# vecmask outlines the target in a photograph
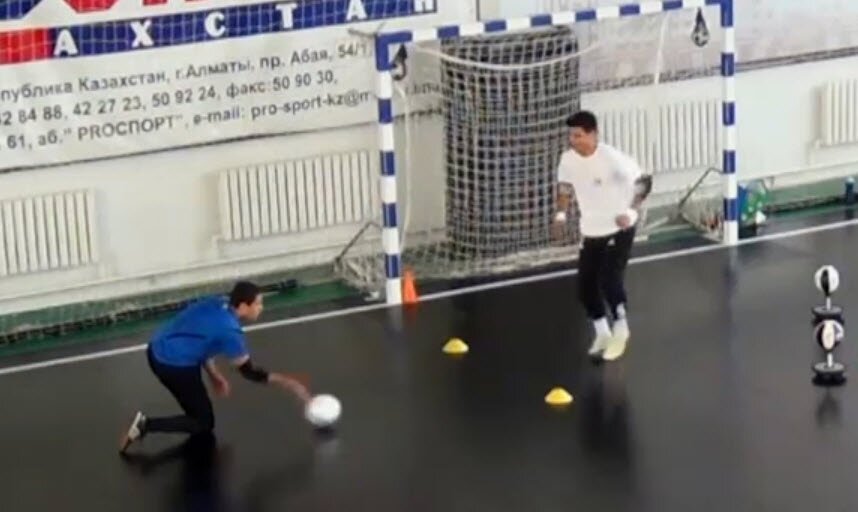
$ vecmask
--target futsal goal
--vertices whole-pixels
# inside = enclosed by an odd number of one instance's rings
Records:
[[[336,260],[337,274],[353,285],[384,296],[389,304],[401,303],[401,276],[407,268],[419,279],[467,278],[522,270],[575,259],[579,240],[574,203],[565,230],[551,227],[555,211],[556,169],[561,153],[568,147],[567,117],[580,108],[598,114],[601,140],[633,155],[654,179],[654,188],[640,232],[679,216],[725,244],[737,243],[737,207],[733,13],[732,0],[665,0],[422,29],[375,33],[377,75],[380,200],[375,217],[367,221]]]

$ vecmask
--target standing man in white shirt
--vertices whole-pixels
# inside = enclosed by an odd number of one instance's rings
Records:
[[[645,174],[633,159],[612,146],[599,141],[598,124],[595,115],[587,111],[580,111],[566,120],[570,130],[570,149],[563,153],[557,171],[558,190],[555,226],[561,226],[566,222],[573,191],[577,200],[582,240],[579,258],[578,277],[579,283],[578,296],[595,328],[595,338],[588,352],[591,356],[610,361],[617,359],[624,353],[630,334],[627,318],[627,300],[624,282],[624,274],[634,240],[640,205],[650,192],[652,183],[651,176]],[[608,313],[613,317],[613,325],[609,324]]]

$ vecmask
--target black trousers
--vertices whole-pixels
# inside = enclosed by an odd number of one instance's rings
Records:
[[[214,429],[214,416],[212,404],[203,381],[200,367],[176,367],[162,364],[156,360],[149,349],[147,355],[149,366],[158,379],[168,390],[177,401],[185,414],[176,416],[147,418],[145,428],[146,433],[155,432],[176,432],[194,434],[210,432]]]
[[[601,237],[584,237],[579,257],[578,281],[579,285],[578,294],[589,318],[594,320],[607,316],[605,305],[606,301],[613,317],[617,318],[617,306],[626,304],[627,300],[624,282],[625,271],[635,236],[635,228],[631,227],[609,236]]]

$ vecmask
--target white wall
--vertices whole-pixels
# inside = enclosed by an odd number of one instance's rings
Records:
[[[358,226],[350,225],[286,236],[274,236],[250,242],[227,243],[217,240],[221,222],[218,206],[217,172],[230,167],[287,160],[347,150],[368,149],[375,155],[377,130],[374,125],[256,140],[0,175],[0,200],[78,188],[95,188],[97,205],[97,234],[101,264],[72,271],[57,271],[0,279],[0,309],[11,311],[154,290],[254,272],[295,268],[312,264],[329,264]],[[848,172],[848,167],[838,163],[858,162],[858,145],[829,149],[817,148],[819,107],[818,88],[827,81],[858,78],[858,58],[848,58],[738,74],[739,170],[741,178],[759,177],[820,164],[831,164],[835,173]],[[412,228],[420,229],[443,223],[443,181],[439,124],[430,122],[414,134],[411,159],[398,162],[408,181],[399,181],[403,208],[410,204]],[[604,92],[584,97],[584,106],[620,108],[643,105],[654,97],[651,88],[636,91]],[[682,95],[694,98],[701,89],[711,94],[713,82],[667,84],[657,101],[670,101]],[[656,185],[663,190],[687,185],[694,173],[680,173]],[[397,132],[398,141],[405,140],[402,126]],[[406,184],[411,192],[410,203],[405,198]]]
[[[782,184],[789,178],[812,182],[827,176],[848,176],[858,169],[858,139],[852,143],[829,147],[821,144],[822,88],[827,83],[858,80],[858,56],[745,72],[737,75],[738,173],[741,180],[779,176]],[[699,80],[662,84],[657,91],[650,87],[623,90],[621,94],[610,92],[595,93],[584,97],[583,106],[597,110],[602,109],[643,108],[655,104],[685,101],[697,97],[720,97],[720,77]],[[686,186],[699,170],[683,173],[663,173],[655,186],[664,191]],[[841,111],[841,120],[858,120],[858,112]]]
[[[0,202],[82,189],[94,190],[95,200],[94,238],[99,261],[77,268],[6,275],[0,266],[0,309],[7,312],[163,289],[259,272],[277,271],[330,262],[360,226],[361,222],[243,241],[226,241],[221,238],[222,213],[219,202],[219,174],[227,169],[284,162],[342,152],[369,150],[377,173],[376,102],[374,96],[357,108],[325,108],[308,118],[280,116],[274,129],[283,131],[308,130],[287,135],[104,160],[0,174]],[[437,14],[361,23],[274,36],[267,45],[256,40],[206,43],[207,59],[230,59],[218,51],[247,52],[251,62],[261,55],[253,51],[254,44],[287,60],[291,50],[337,47],[336,43],[362,40],[347,31],[354,29],[370,33],[380,29],[415,28],[476,19],[474,2],[437,2]],[[28,83],[55,79],[56,68],[73,69],[78,61],[81,73],[90,73],[102,61],[101,57],[57,62],[45,61],[3,68],[5,101],[14,98],[8,93]],[[375,90],[374,56],[370,55],[347,67],[336,61],[338,86],[309,92],[318,93]],[[173,68],[199,62],[199,49],[186,46],[160,53],[174,59],[164,70],[172,78]],[[123,8],[99,15],[99,19],[121,19],[154,14],[129,1],[117,6]],[[424,164],[438,158],[435,145],[415,144],[415,160]],[[148,54],[133,53],[105,58],[126,66],[136,61],[152,67]],[[43,9],[51,19],[34,18],[15,23],[57,23],[68,20],[69,13]],[[111,154],[124,143],[119,138],[97,147],[101,154]],[[156,9],[156,14],[199,7],[177,3]],[[415,199],[418,207],[439,195],[427,190]],[[212,77],[212,82],[223,86],[226,79],[241,84],[242,77]],[[235,0],[212,0],[205,6],[234,6]],[[295,96],[269,94],[271,102],[295,100]],[[15,95],[13,108],[27,107],[29,101]],[[313,131],[312,126],[339,125],[348,127]],[[80,98],[65,96],[66,112]],[[287,73],[315,69],[287,66]],[[243,134],[259,129],[248,123]],[[437,203],[423,209],[439,212]],[[135,91],[147,99],[150,90]],[[198,112],[206,112],[213,107],[202,106]],[[57,151],[58,159],[71,155]],[[431,0],[414,4],[436,5]],[[122,72],[105,68],[102,73]],[[408,163],[400,159],[401,170]]]

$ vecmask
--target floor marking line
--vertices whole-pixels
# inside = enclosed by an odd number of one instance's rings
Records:
[[[0,368],[0,376],[13,374],[121,355],[145,350],[147,344],[141,344],[120,348],[107,350]],[[577,274],[577,268],[511,279],[429,294],[421,297],[421,303],[471,293],[567,277]],[[252,325],[245,328],[246,333],[290,325],[385,309],[391,307],[385,304],[371,304],[350,308],[308,315]],[[758,243],[795,237],[858,225],[858,219],[853,219],[766,235],[738,241],[738,246],[752,245]],[[643,256],[630,259],[629,265],[633,265],[693,255],[727,249],[732,247],[719,244],[714,244]]]

